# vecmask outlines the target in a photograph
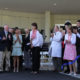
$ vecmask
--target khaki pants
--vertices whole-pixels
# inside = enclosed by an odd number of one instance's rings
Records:
[[[3,70],[4,58],[6,63],[5,66],[5,70],[8,71],[10,66],[10,52],[7,50],[1,52],[0,50],[0,71],[4,71]]]

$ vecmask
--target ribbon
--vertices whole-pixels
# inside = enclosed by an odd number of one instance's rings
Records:
[[[74,63],[80,58],[80,55],[79,55],[75,58],[76,59],[71,62],[65,63],[61,66],[61,70],[63,70],[63,67]]]

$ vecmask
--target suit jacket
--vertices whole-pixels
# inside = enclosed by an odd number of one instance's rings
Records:
[[[75,38],[77,39],[76,42],[77,40],[76,45],[76,46],[80,48],[80,38],[79,37]]]
[[[78,36],[76,39],[77,42],[76,43],[77,55],[80,55],[80,38]]]
[[[29,50],[31,46],[30,45],[30,33],[27,37],[25,35],[23,42],[24,42],[23,45],[24,43],[24,48],[25,50]]]
[[[6,49],[9,51],[11,51],[13,40],[12,34],[9,32],[8,32],[6,40],[3,40],[3,37],[6,37],[5,32],[3,31],[1,32],[0,33],[0,51],[4,51]],[[9,40],[9,34],[11,38]]]

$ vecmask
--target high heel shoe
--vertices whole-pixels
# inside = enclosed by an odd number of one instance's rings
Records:
[[[75,76],[78,74],[74,73],[74,77]]]
[[[70,72],[69,75],[72,75],[73,73],[74,72]]]

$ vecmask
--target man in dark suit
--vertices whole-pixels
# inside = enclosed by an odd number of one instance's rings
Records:
[[[77,35],[77,41],[76,45],[77,49],[77,55],[80,55],[80,20],[78,20],[77,23],[77,32],[78,30]],[[79,73],[80,75],[80,57],[77,62],[78,63],[77,68],[77,73]]]
[[[5,71],[9,71],[10,65],[10,60],[11,50],[13,38],[11,33],[8,31],[9,29],[8,25],[5,25],[4,27],[4,31],[0,32],[0,72],[4,71],[3,70],[4,58],[6,63],[5,64]]]

